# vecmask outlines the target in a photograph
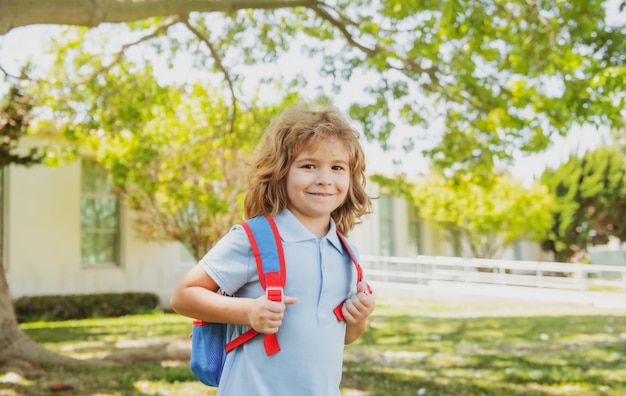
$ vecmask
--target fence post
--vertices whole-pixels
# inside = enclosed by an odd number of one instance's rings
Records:
[[[386,260],[383,262],[384,274],[384,278],[387,283],[389,281],[389,277],[388,260]]]
[[[583,264],[577,263],[578,264],[573,264],[576,266],[577,270],[577,274],[580,278],[580,290],[584,291],[588,291],[589,289],[588,279],[586,269]]]

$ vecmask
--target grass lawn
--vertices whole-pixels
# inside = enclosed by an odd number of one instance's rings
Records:
[[[381,295],[369,329],[358,342],[346,348],[342,393],[348,395],[626,395],[626,311],[602,309],[585,306],[464,298],[399,297]],[[215,392],[196,381],[187,366],[190,320],[173,314],[156,314],[121,318],[23,324],[22,328],[31,338],[55,351],[82,358],[97,357],[116,364],[109,367],[86,367],[67,369],[50,367],[22,378],[0,372],[0,395],[190,395],[211,395]],[[57,393],[50,391],[50,385],[69,384],[73,389]]]

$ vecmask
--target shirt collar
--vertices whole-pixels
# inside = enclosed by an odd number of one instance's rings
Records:
[[[295,215],[288,209],[285,209],[277,215],[276,215],[274,219],[278,227],[282,241],[287,242],[297,242],[317,239],[315,235],[299,221]],[[344,248],[337,234],[336,228],[336,224],[333,218],[331,216],[329,230],[325,237],[339,252],[343,253]]]

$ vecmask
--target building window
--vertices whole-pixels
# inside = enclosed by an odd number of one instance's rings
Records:
[[[88,160],[82,160],[81,178],[81,204],[80,208],[81,226],[81,257],[83,265],[105,264],[112,265],[119,265],[119,199],[114,190],[111,178],[107,171],[96,161]]]
[[[408,252],[407,252],[409,256],[421,254],[420,253],[422,250],[421,242],[420,223],[419,213],[417,207],[410,202],[408,202]]]
[[[379,205],[380,238],[380,256],[393,256],[395,252],[393,241],[394,241],[393,228],[393,216],[392,197],[384,195],[378,199]]]

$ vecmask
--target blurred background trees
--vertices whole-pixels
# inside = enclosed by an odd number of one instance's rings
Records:
[[[603,146],[595,150],[587,152],[580,156],[576,155],[555,169],[546,169],[541,177],[541,181],[556,199],[556,205],[553,210],[554,223],[549,229],[543,244],[545,249],[553,252],[557,261],[571,261],[575,255],[584,253],[589,245],[606,243],[612,235],[622,241],[626,241],[626,225],[623,217],[626,212],[626,160],[623,154],[614,147]]]

